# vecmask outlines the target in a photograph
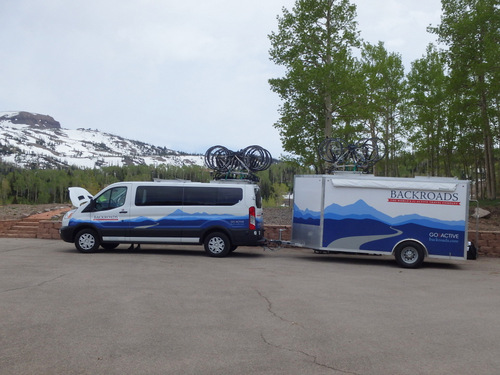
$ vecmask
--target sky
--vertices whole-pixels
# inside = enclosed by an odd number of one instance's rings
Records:
[[[212,145],[222,145],[234,151],[256,144],[268,149],[276,159],[283,153],[279,132],[272,126],[279,118],[280,98],[270,90],[268,79],[283,76],[284,70],[269,60],[269,33],[277,31],[277,16],[282,14],[282,7],[292,10],[295,0],[256,0],[248,1],[226,0],[43,0],[0,0],[0,111],[28,111],[52,116],[67,129],[89,128],[188,153],[203,153]],[[351,0],[357,7],[357,20],[362,39],[373,44],[383,41],[387,50],[401,55],[407,71],[412,61],[424,56],[427,44],[436,42],[436,36],[426,31],[427,26],[440,24],[441,0]]]

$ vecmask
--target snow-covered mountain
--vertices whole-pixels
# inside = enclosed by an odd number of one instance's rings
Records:
[[[60,167],[75,166],[83,168],[97,168],[106,166],[141,165],[204,165],[204,155],[191,155],[161,147],[123,138],[119,136],[90,129],[81,128],[74,130],[61,128],[60,124],[50,116],[26,112],[0,112],[0,161],[14,164],[21,167],[55,168]]]

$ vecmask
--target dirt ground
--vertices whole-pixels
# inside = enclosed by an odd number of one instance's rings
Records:
[[[54,204],[32,205],[16,205],[0,205],[0,220],[20,220],[29,217],[47,220],[60,220],[64,214],[73,207],[68,204]],[[292,209],[285,207],[278,207],[274,208],[264,208],[264,222],[268,224],[277,225],[290,225],[292,220]],[[500,206],[483,206],[481,208],[490,212],[489,216],[479,219],[479,231],[500,231]],[[476,229],[476,220],[473,216],[469,218],[469,229]],[[471,207],[471,215],[476,207]]]
[[[68,204],[46,204],[36,205],[14,204],[9,205],[0,205],[0,220],[20,220],[29,217],[48,220],[59,220],[64,214],[66,212],[70,210],[72,206]]]
[[[476,229],[476,223],[478,223],[478,231],[491,231],[500,232],[500,206],[484,206],[479,208],[490,212],[491,213],[487,216],[478,220],[474,217],[470,217],[469,222],[469,229]],[[470,207],[471,214],[473,214],[475,207]]]

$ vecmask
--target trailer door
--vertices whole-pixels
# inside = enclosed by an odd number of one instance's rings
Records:
[[[294,201],[293,214],[292,237],[292,242],[298,243],[310,248],[317,249],[321,248],[321,242],[323,223],[322,217],[323,213],[323,197],[324,179],[320,176],[312,176],[296,176],[294,183]]]

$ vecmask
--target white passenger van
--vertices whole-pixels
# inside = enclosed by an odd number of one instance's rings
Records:
[[[256,246],[264,243],[261,198],[260,189],[255,183],[243,181],[214,181],[210,183],[198,183],[185,181],[133,182],[119,182],[108,186],[94,197],[83,188],[69,188],[71,201],[77,208],[67,213],[63,218],[60,236],[64,241],[74,243],[78,250],[85,253],[98,251],[99,246],[105,249],[112,249],[121,244],[204,244],[205,250],[209,256],[222,257],[235,250],[237,246]]]

